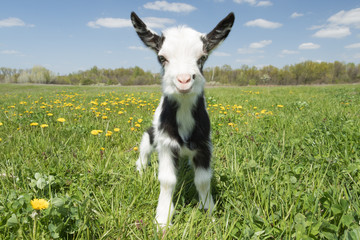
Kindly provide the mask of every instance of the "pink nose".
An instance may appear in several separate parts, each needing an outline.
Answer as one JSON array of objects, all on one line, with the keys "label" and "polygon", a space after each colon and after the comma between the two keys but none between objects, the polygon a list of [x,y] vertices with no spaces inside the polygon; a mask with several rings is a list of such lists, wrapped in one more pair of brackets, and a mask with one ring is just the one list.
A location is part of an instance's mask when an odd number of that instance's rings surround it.
[{"label": "pink nose", "polygon": [[191,78],[191,75],[189,74],[180,74],[178,75],[177,76],[178,83],[179,81],[181,84],[185,84],[189,82],[190,82]]}]

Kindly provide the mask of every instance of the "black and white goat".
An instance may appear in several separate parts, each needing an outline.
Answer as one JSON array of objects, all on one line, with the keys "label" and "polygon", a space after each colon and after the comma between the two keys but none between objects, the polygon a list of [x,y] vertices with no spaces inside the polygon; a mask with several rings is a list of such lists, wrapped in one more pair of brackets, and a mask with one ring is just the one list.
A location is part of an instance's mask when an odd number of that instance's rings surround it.
[{"label": "black and white goat", "polygon": [[212,152],[212,147],[210,135],[210,123],[205,103],[204,92],[205,79],[202,74],[203,66],[211,51],[228,36],[235,19],[233,12],[226,17],[208,34],[203,34],[184,26],[168,29],[160,36],[149,29],[146,24],[132,11],[131,20],[138,35],[145,45],[155,51],[163,70],[162,83],[162,96],[159,105],[156,110],[151,128],[143,134],[140,146],[140,156],[136,163],[137,169],[141,172],[147,167],[151,152],[156,149],[158,153],[159,163],[159,169],[158,178],[160,182],[160,192],[156,214],[156,221],[161,227],[170,224],[174,209],[172,197],[177,180],[177,169],[178,163],[181,158],[187,157],[194,167],[195,177],[194,181],[200,198],[200,207],[212,212],[214,204],[210,190],[210,183],[212,175],[210,164]]}]

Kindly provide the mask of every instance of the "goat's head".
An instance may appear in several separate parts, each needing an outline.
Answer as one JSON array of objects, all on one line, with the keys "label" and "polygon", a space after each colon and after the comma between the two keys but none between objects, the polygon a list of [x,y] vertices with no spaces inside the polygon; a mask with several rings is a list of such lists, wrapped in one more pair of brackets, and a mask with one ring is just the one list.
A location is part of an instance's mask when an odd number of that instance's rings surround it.
[{"label": "goat's head", "polygon": [[142,20],[133,12],[131,14],[131,21],[138,35],[145,45],[155,51],[162,66],[163,70],[163,80],[162,82],[164,94],[170,95],[175,94],[198,94],[202,93],[205,82],[205,80],[202,74],[202,69],[204,64],[212,50],[216,48],[228,35],[232,27],[235,18],[233,13],[231,13],[221,21],[218,24],[209,34],[203,34],[187,27],[181,27],[166,29],[161,36],[150,30]]}]

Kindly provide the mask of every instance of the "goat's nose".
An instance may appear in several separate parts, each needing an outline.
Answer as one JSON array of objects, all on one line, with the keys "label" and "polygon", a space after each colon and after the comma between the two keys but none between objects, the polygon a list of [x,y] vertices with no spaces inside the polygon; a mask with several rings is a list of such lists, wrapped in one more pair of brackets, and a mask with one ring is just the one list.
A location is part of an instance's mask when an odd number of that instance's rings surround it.
[{"label": "goat's nose", "polygon": [[181,84],[185,84],[189,82],[190,82],[191,78],[191,75],[189,74],[180,74],[178,75],[177,76],[178,83],[179,81]]}]

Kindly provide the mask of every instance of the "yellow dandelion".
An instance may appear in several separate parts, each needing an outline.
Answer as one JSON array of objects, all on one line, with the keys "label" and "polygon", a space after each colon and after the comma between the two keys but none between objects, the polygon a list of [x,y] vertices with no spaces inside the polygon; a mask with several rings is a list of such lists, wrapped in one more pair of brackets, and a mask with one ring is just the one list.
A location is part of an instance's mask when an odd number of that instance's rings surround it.
[{"label": "yellow dandelion", "polygon": [[114,128],[114,132],[119,132],[120,130],[120,128]]},{"label": "yellow dandelion", "polygon": [[112,131],[106,131],[108,132],[104,135],[107,137],[111,136],[113,133]]},{"label": "yellow dandelion", "polygon": [[34,199],[30,201],[32,208],[36,210],[40,210],[47,209],[49,206],[49,202],[47,200],[43,199]]},{"label": "yellow dandelion", "polygon": [[131,127],[131,131],[134,131],[136,129],[133,127]]},{"label": "yellow dandelion", "polygon": [[97,130],[92,130],[91,133],[93,135],[98,135],[99,133],[99,131]]},{"label": "yellow dandelion", "polygon": [[4,123],[0,122],[0,126],[3,126],[3,124]]},{"label": "yellow dandelion", "polygon": [[133,149],[134,151],[138,151],[138,147],[134,147]]},{"label": "yellow dandelion", "polygon": [[234,126],[234,123],[230,122],[229,124],[228,122],[228,126]]},{"label": "yellow dandelion", "polygon": [[48,113],[47,116],[53,116],[53,114],[52,113]]},{"label": "yellow dandelion", "polygon": [[282,108],[285,106],[283,105],[277,105],[277,107]]},{"label": "yellow dandelion", "polygon": [[38,126],[39,124],[35,122],[31,123],[30,122],[30,126]]},{"label": "yellow dandelion", "polygon": [[40,127],[43,128],[47,128],[48,126],[48,124],[41,124]]},{"label": "yellow dandelion", "polygon": [[57,121],[63,123],[66,121],[64,118],[58,118]]},{"label": "yellow dandelion", "polygon": [[104,120],[108,119],[108,117],[106,116],[102,116],[103,121]]},{"label": "yellow dandelion", "polygon": [[124,113],[123,111],[119,111],[118,114],[120,115]]},{"label": "yellow dandelion", "polygon": [[0,138],[0,143],[2,140],[2,138]]},{"label": "yellow dandelion", "polygon": [[137,123],[138,121],[138,123],[142,123],[143,119],[138,119]]},{"label": "yellow dandelion", "polygon": [[136,127],[140,128],[142,126],[140,124],[136,123],[135,126]]}]

